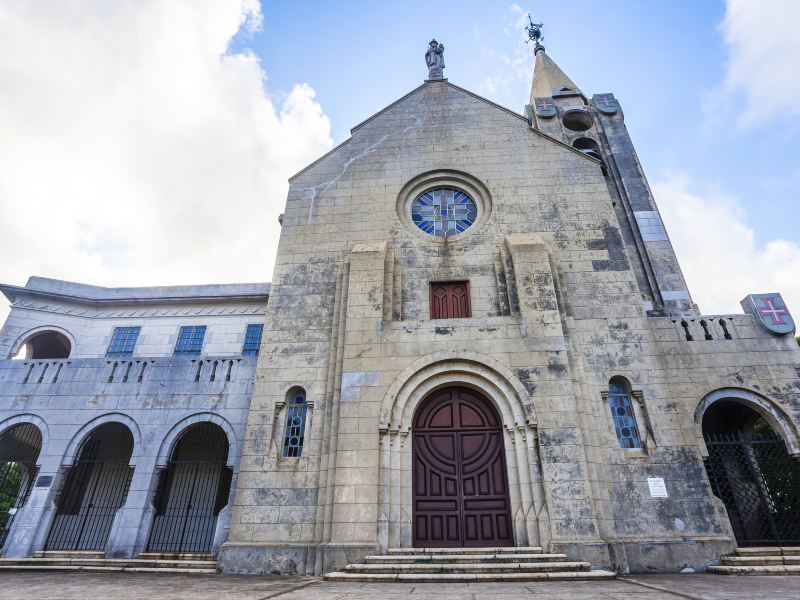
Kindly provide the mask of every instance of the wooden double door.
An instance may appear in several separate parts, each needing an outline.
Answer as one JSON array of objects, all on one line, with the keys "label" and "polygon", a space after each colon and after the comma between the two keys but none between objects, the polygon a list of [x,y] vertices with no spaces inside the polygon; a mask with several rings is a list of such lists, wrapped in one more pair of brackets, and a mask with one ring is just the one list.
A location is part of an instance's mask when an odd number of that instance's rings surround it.
[{"label": "wooden double door", "polygon": [[413,433],[413,543],[415,547],[468,547],[513,546],[513,538],[502,428],[498,415],[488,401],[470,389],[454,387],[436,391],[423,402],[415,415]]}]

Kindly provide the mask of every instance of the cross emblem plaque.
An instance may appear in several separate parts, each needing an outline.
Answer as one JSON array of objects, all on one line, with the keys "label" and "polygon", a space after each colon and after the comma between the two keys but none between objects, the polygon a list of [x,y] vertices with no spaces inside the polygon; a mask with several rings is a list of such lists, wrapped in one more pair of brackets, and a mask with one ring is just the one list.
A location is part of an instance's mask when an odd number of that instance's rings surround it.
[{"label": "cross emblem plaque", "polygon": [[619,111],[620,106],[614,95],[610,93],[604,94],[594,94],[593,99],[598,110],[605,114],[613,114]]},{"label": "cross emblem plaque", "polygon": [[780,335],[784,335],[792,332],[796,329],[793,319],[780,294],[776,293],[770,293],[768,294],[752,294],[747,296],[741,303],[745,311],[755,317],[762,326],[772,333]]}]

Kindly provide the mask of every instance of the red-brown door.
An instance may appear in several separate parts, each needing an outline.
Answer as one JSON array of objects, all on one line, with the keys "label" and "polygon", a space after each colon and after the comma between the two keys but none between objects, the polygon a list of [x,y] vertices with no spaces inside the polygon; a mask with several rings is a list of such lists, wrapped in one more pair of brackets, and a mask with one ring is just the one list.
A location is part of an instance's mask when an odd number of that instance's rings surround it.
[{"label": "red-brown door", "polygon": [[413,481],[413,542],[415,547],[477,547],[513,545],[502,428],[497,414],[488,402],[476,393],[465,388],[448,388],[436,392],[423,402],[415,417],[412,443],[414,460]]}]

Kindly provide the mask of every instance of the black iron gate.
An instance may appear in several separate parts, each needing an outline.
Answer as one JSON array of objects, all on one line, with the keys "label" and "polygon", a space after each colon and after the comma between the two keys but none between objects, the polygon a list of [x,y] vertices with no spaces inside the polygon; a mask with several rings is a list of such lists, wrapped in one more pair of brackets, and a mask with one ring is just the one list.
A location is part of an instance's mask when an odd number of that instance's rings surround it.
[{"label": "black iron gate", "polygon": [[14,518],[18,510],[24,505],[31,490],[37,473],[36,463],[41,447],[42,438],[41,433],[35,425],[28,423],[22,423],[11,427],[0,435],[0,549],[3,548]]},{"label": "black iron gate", "polygon": [[228,452],[228,441],[225,432],[214,423],[200,423],[189,428],[178,440],[167,468],[161,473],[153,503],[156,511],[147,550],[157,552],[206,552],[211,552],[218,514],[227,503],[230,491],[232,472],[226,465]]},{"label": "black iron gate", "polygon": [[709,454],[705,461],[706,467],[713,491],[725,504],[738,544],[744,546],[779,545],[800,544],[800,463],[791,458],[782,439],[774,433],[747,434],[738,433],[706,434],[705,439]]},{"label": "black iron gate", "polygon": [[125,501],[133,472],[129,465],[133,444],[133,439],[129,429],[120,423],[110,423],[100,427],[90,434],[82,446],[74,466],[67,472],[58,498],[56,515],[46,543],[47,550],[104,550],[115,516]]}]

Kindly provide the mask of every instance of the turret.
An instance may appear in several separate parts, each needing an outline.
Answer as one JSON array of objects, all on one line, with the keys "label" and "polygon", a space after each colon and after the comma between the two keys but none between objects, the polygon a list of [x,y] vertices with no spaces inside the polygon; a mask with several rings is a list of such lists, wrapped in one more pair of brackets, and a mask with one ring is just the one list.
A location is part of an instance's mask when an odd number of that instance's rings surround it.
[{"label": "turret", "polygon": [[541,42],[541,25],[531,22],[527,29],[531,41],[535,41],[535,62],[530,98],[526,111],[530,126],[600,161],[611,195],[623,240],[640,288],[642,299],[650,315],[674,315],[693,314],[698,311],[691,299],[673,248],[669,239],[624,121],[621,106],[612,93],[595,94],[589,99],[546,52]]}]

